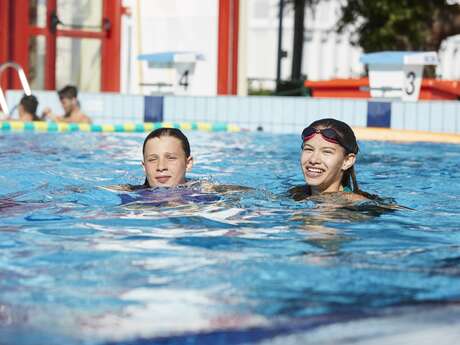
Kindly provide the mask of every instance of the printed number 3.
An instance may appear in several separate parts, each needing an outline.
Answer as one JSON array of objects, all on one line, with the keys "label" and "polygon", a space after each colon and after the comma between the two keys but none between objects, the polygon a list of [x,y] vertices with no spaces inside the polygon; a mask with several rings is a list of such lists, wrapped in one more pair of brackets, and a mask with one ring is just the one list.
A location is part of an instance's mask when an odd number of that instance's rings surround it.
[{"label": "printed number 3", "polygon": [[415,73],[411,71],[406,75],[407,81],[408,81],[407,86],[405,89],[406,94],[408,95],[412,95],[414,93],[415,89],[415,77],[416,77]]}]

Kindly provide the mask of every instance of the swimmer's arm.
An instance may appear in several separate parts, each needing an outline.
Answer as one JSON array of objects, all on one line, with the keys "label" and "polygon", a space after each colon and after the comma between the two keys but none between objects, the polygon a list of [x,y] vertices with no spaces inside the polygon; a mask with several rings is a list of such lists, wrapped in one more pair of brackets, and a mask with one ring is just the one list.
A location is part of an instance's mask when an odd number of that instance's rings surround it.
[{"label": "swimmer's arm", "polygon": [[103,190],[106,190],[115,192],[122,191],[129,192],[134,191],[132,185],[126,184],[122,184],[120,185],[116,185],[100,186],[96,187]]},{"label": "swimmer's arm", "polygon": [[255,189],[254,188],[243,186],[238,185],[220,184],[219,185],[208,183],[210,182],[203,182],[202,187],[203,185],[203,190],[206,192],[226,193],[239,192],[243,192],[252,191]]},{"label": "swimmer's arm", "polygon": [[301,185],[299,186],[295,186],[289,189],[288,192],[288,196],[295,200],[296,201],[300,201],[305,199],[309,196],[307,192],[307,189],[305,185]]},{"label": "swimmer's arm", "polygon": [[90,117],[85,114],[81,113],[81,117],[80,122],[91,124],[92,124],[92,121]]},{"label": "swimmer's arm", "polygon": [[45,120],[49,120],[57,122],[61,122],[63,121],[63,117],[57,115],[52,112],[51,108],[48,107],[44,109],[42,113],[42,119]]}]

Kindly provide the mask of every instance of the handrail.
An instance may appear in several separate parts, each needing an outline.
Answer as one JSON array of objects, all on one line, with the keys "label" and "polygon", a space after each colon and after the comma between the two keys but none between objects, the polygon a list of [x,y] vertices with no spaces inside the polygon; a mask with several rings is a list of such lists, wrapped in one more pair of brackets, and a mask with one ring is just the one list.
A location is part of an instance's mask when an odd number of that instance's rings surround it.
[{"label": "handrail", "polygon": [[[20,65],[14,62],[5,62],[7,63],[0,64],[0,80],[1,82],[2,72],[8,68],[12,68],[16,70],[24,92],[27,95],[31,95],[31,89],[23,69]],[[4,93],[0,84],[0,106],[3,111],[6,115],[10,115],[9,110]]]}]

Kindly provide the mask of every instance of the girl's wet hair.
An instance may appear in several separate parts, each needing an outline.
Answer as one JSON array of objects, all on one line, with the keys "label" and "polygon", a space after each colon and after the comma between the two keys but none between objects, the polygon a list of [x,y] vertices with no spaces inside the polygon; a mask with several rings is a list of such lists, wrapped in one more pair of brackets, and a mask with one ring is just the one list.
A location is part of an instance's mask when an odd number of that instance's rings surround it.
[{"label": "girl's wet hair", "polygon": [[159,138],[165,136],[169,136],[174,137],[180,140],[182,147],[187,158],[190,157],[191,153],[190,145],[188,140],[181,130],[174,128],[159,128],[149,133],[145,139],[143,145],[143,154],[144,156],[145,152],[146,143],[150,140],[154,138]]},{"label": "girl's wet hair", "polygon": [[[359,150],[355,134],[350,126],[344,122],[331,118],[325,118],[313,122],[307,127],[313,127],[317,129],[321,129],[330,128],[334,130],[341,139],[342,142],[347,145],[341,145],[345,150],[345,154],[351,154],[349,153],[357,154]],[[360,189],[357,181],[356,176],[354,165],[353,165],[344,172],[341,183],[343,187],[348,187],[355,193],[362,195],[369,199],[377,199],[378,196],[365,192]],[[346,147],[351,148],[351,149],[344,148]]]}]

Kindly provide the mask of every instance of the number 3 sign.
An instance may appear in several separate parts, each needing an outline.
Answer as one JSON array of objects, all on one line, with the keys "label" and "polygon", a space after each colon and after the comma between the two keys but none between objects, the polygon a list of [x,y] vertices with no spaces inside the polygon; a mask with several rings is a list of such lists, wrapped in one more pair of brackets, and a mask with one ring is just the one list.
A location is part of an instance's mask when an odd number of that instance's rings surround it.
[{"label": "number 3 sign", "polygon": [[417,65],[405,65],[404,68],[404,78],[402,100],[409,101],[414,101],[418,100],[420,93],[423,66]]}]

